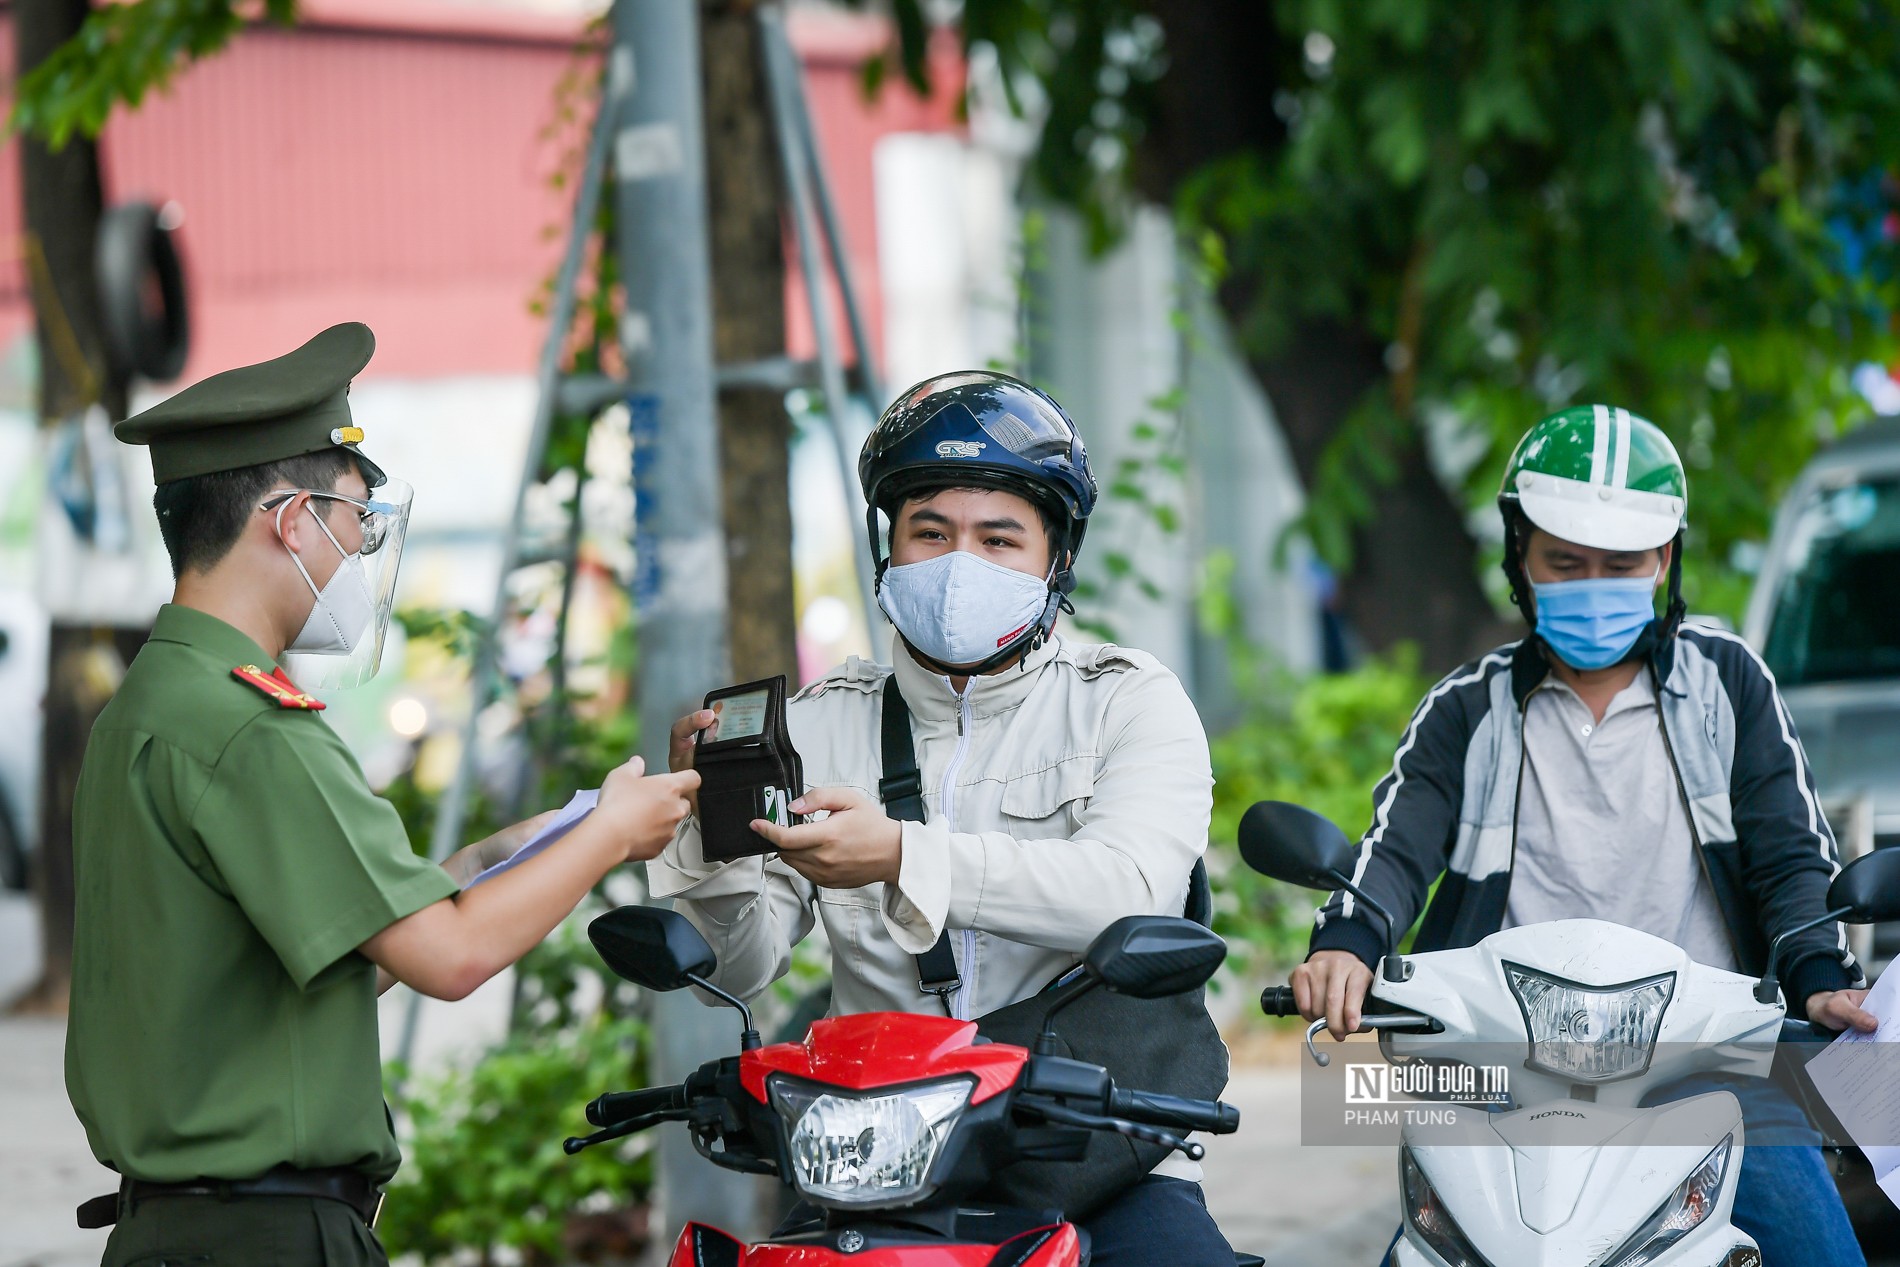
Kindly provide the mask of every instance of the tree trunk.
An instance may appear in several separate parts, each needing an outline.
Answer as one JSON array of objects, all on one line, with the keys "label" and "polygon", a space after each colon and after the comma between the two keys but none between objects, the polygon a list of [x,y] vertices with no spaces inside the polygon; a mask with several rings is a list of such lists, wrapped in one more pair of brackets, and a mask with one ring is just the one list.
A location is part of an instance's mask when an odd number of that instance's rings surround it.
[{"label": "tree trunk", "polygon": [[[96,143],[78,136],[56,153],[35,138],[24,137],[21,146],[24,218],[39,351],[39,413],[44,422],[70,417],[94,403],[103,403],[113,419],[124,417],[124,386],[113,382],[107,368],[93,262],[94,243],[104,201]],[[34,886],[40,907],[44,965],[41,980],[18,1005],[27,1010],[64,1011],[70,981],[73,922],[71,808],[80,760],[90,728],[116,680],[110,666],[123,664],[144,637],[140,631],[118,631],[59,623],[56,616],[50,644],[42,753],[42,791]],[[23,0],[14,7],[16,74],[22,76],[78,30],[90,11],[87,0]]]},{"label": "tree trunk", "polygon": [[[1477,544],[1465,527],[1461,496],[1437,480],[1417,438],[1401,458],[1396,481],[1377,491],[1375,516],[1353,533],[1353,566],[1340,580],[1343,612],[1365,645],[1380,651],[1404,640],[1417,644],[1425,670],[1440,672],[1513,635],[1513,626],[1498,617],[1476,573]],[[1165,29],[1170,68],[1153,88],[1153,117],[1133,160],[1137,189],[1153,202],[1170,205],[1185,181],[1208,163],[1239,153],[1277,150],[1286,144],[1286,126],[1273,107],[1281,68],[1298,65],[1299,54],[1269,8],[1251,0],[1149,0],[1148,8]],[[1289,345],[1267,359],[1250,352],[1251,366],[1266,391],[1304,486],[1310,491],[1324,451],[1367,392],[1389,386],[1383,345],[1358,324],[1315,323],[1296,332]],[[1257,298],[1241,277],[1223,288],[1218,300],[1239,330]]]},{"label": "tree trunk", "polygon": [[[770,115],[755,4],[742,0],[702,0],[702,38],[715,356],[721,366],[782,355],[786,346],[781,182]],[[721,391],[719,420],[724,524],[727,541],[731,660],[736,680],[743,681],[784,673],[797,680],[789,483],[790,426],[782,391],[752,388]]]},{"label": "tree trunk", "polygon": [[[1499,618],[1476,573],[1477,544],[1466,527],[1459,501],[1436,476],[1416,434],[1398,457],[1396,479],[1374,494],[1375,514],[1352,532],[1353,565],[1341,579],[1341,609],[1355,632],[1371,649],[1384,650],[1403,640],[1416,644],[1424,670],[1438,674],[1515,635],[1509,623]],[[1316,323],[1299,330],[1284,353],[1270,362],[1254,361],[1254,370],[1268,395],[1303,486],[1312,490],[1325,451],[1363,396],[1388,382],[1381,345],[1359,330],[1329,323]],[[1246,301],[1230,299],[1230,310]]]}]

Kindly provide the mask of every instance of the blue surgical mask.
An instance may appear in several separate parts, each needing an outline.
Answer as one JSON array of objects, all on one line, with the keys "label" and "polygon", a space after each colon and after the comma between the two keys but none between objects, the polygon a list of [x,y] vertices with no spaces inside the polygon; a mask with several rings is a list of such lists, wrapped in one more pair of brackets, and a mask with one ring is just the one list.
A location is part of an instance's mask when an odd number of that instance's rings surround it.
[{"label": "blue surgical mask", "polygon": [[1536,632],[1553,654],[1570,666],[1583,671],[1605,668],[1623,660],[1654,616],[1654,595],[1659,572],[1647,576],[1597,578],[1533,584],[1537,617]]}]

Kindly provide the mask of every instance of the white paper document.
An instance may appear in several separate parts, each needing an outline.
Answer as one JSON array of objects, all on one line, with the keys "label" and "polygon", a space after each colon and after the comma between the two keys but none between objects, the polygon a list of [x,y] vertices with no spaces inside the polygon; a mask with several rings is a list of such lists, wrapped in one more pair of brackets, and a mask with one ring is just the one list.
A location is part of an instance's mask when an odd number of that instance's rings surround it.
[{"label": "white paper document", "polygon": [[1876,1017],[1879,1025],[1872,1034],[1848,1029],[1805,1067],[1814,1085],[1865,1154],[1883,1191],[1900,1206],[1900,1045],[1900,1010],[1900,973],[1888,971],[1877,980],[1862,1006]]},{"label": "white paper document", "polygon": [[539,853],[569,832],[592,812],[598,800],[598,789],[577,791],[571,799],[544,828],[507,859],[486,869],[474,878],[467,887],[471,888],[511,869]]}]

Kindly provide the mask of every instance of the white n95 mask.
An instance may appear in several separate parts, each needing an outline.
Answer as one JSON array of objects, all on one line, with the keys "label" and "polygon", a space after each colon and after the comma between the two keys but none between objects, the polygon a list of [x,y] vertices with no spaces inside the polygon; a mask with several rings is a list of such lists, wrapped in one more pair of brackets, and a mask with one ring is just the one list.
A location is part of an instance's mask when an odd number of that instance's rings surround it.
[{"label": "white n95 mask", "polygon": [[938,663],[951,667],[980,664],[1028,631],[1042,616],[1050,599],[1047,579],[999,565],[967,551],[952,551],[921,562],[887,568],[877,593],[880,606],[911,647]]},{"label": "white n95 mask", "polygon": [[371,628],[376,613],[360,553],[346,555],[328,583],[320,590],[314,589],[316,601],[304,626],[285,651],[307,654],[351,655]]},{"label": "white n95 mask", "polygon": [[377,613],[360,553],[346,553],[315,508],[306,503],[306,507],[324,536],[342,557],[339,565],[327,583],[319,589],[295,551],[285,547],[316,600],[304,626],[284,650],[303,654],[344,656],[352,653],[372,626]]}]

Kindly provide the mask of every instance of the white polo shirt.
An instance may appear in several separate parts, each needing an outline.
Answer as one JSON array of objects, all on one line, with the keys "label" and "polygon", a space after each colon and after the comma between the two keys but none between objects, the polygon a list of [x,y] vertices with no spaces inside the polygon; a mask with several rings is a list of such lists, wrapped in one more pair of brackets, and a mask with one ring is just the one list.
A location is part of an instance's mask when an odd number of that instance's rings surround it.
[{"label": "white polo shirt", "polygon": [[1728,932],[1697,852],[1682,794],[1668,755],[1655,690],[1648,672],[1642,672],[1612,699],[1600,723],[1571,687],[1551,675],[1528,698],[1524,726],[1525,760],[1518,805],[1515,855],[1504,928],[1567,918],[1598,918],[1657,935],[1683,948],[1698,962],[1735,971],[1739,967]]}]

